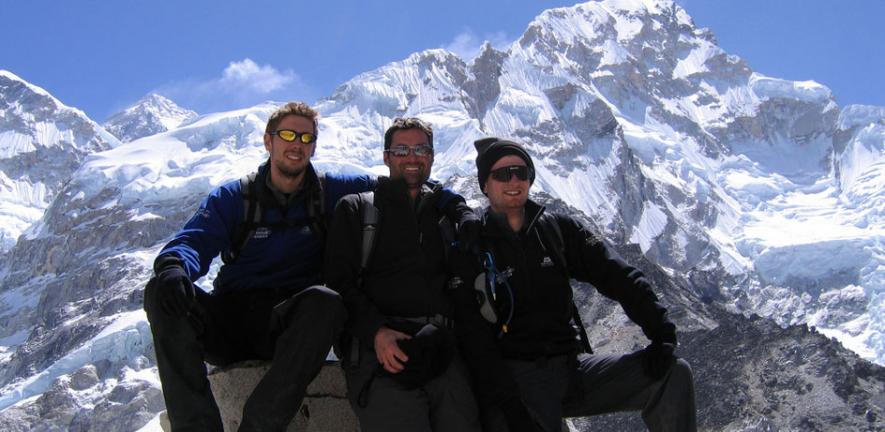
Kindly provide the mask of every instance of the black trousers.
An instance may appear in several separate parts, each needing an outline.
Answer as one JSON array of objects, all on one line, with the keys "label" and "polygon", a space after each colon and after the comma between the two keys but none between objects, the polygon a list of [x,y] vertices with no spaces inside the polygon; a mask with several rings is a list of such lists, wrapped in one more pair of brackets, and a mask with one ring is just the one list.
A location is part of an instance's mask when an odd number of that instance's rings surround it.
[{"label": "black trousers", "polygon": [[[654,432],[692,432],[696,430],[696,414],[693,379],[689,363],[679,358],[661,379],[655,380],[645,374],[642,366],[644,350],[624,355],[603,354],[581,355],[576,362],[566,356],[554,357],[542,362],[530,361],[507,360],[507,366],[517,381],[522,398],[540,428],[547,432],[559,432],[563,417],[582,417],[622,411],[639,411],[648,429]],[[504,413],[499,409],[486,409],[483,415],[484,431],[489,432],[503,432],[508,430]]]},{"label": "black trousers", "polygon": [[159,297],[164,295],[152,278],[145,291],[144,306],[153,336],[158,368],[168,415],[173,431],[223,431],[221,418],[209,384],[205,362],[215,365],[225,365],[245,360],[267,360],[272,362],[271,367],[249,397],[244,408],[240,431],[283,431],[299,409],[307,387],[322,367],[331,345],[339,336],[347,316],[340,295],[324,286],[311,286],[291,296],[271,289],[259,292],[237,292],[214,295],[198,290],[196,302],[187,317],[176,317],[165,314],[159,306]]},{"label": "black trousers", "polygon": [[[418,388],[408,390],[387,375],[374,376],[380,367],[374,350],[363,350],[360,355],[359,365],[345,370],[348,395],[352,407],[359,420],[361,432],[480,432],[479,412],[470,384],[469,375],[460,354],[456,353],[445,372]],[[365,397],[366,405],[360,407],[359,396]],[[372,380],[370,386],[366,389],[366,382]]]}]

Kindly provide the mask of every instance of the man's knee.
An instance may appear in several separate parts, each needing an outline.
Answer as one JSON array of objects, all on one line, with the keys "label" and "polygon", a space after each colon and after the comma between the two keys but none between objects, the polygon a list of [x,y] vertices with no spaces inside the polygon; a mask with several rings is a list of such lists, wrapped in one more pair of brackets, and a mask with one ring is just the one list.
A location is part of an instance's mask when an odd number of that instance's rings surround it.
[{"label": "man's knee", "polygon": [[298,294],[298,310],[302,313],[308,314],[322,320],[337,321],[343,322],[346,318],[346,310],[342,298],[336,291],[324,286],[311,286]]},{"label": "man's knee", "polygon": [[143,309],[145,310],[148,321],[151,322],[155,320],[157,316],[163,314],[163,311],[160,305],[159,292],[156,277],[154,277],[149,280],[144,290],[143,301]]},{"label": "man's knee", "polygon": [[195,315],[191,315],[186,317],[181,317],[168,314],[162,305],[164,292],[156,282],[156,278],[152,278],[145,288],[143,306],[145,312],[156,342],[158,338],[164,339],[179,340],[187,335],[195,335],[201,333],[205,327],[205,323]]},{"label": "man's knee", "polygon": [[693,374],[689,363],[685,360],[679,357],[674,363],[671,368],[670,375],[670,380],[679,382],[688,383],[693,383]]},{"label": "man's knee", "polygon": [[347,315],[341,296],[335,291],[323,286],[312,286],[305,289],[276,307],[273,314],[278,318],[280,328],[295,328],[310,324],[310,328],[328,327],[336,332],[342,331]]}]

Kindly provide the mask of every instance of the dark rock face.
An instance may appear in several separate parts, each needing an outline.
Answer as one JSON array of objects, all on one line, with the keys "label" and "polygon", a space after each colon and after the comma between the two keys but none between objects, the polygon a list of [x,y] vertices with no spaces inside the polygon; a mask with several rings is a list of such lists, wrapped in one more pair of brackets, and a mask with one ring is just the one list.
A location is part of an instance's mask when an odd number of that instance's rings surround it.
[{"label": "dark rock face", "polygon": [[[680,346],[677,353],[691,364],[695,378],[699,428],[703,430],[768,431],[787,430],[842,431],[883,430],[885,423],[881,419],[884,411],[885,369],[860,358],[836,342],[804,326],[779,327],[771,321],[757,316],[746,318],[715,307],[705,307],[706,311],[718,324],[715,328],[684,331],[686,325],[678,320]],[[629,332],[609,324],[612,320],[607,314],[622,315],[620,308],[596,294],[589,297],[591,316],[584,315],[585,323],[606,323],[601,328],[588,326],[597,352],[627,352],[631,341]],[[571,420],[577,430],[633,431],[645,428],[637,412]],[[634,328],[632,349],[641,348],[646,342]],[[616,323],[622,326],[633,326],[622,317]],[[613,337],[613,333],[627,341],[627,345]],[[664,293],[665,300],[671,299]]]},{"label": "dark rock face", "polygon": [[469,96],[466,103],[473,118],[481,119],[500,93],[499,78],[501,74],[502,61],[507,57],[504,52],[498,51],[486,44],[469,69],[471,75],[463,84],[464,91]]}]

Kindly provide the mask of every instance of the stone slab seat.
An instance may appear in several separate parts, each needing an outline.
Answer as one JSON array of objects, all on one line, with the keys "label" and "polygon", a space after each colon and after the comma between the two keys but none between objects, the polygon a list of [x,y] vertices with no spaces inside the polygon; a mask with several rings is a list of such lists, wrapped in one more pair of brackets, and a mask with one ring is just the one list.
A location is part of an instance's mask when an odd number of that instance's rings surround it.
[{"label": "stone slab seat", "polygon": [[[337,361],[328,361],[317,376],[308,387],[306,396],[297,414],[287,429],[287,432],[359,432],[358,421],[346,397],[346,387],[343,372]],[[236,431],[240,424],[242,410],[248,396],[269,368],[270,362],[247,361],[220,368],[212,368],[208,376],[226,431]],[[161,416],[161,427],[167,432],[171,430],[165,412]]]}]

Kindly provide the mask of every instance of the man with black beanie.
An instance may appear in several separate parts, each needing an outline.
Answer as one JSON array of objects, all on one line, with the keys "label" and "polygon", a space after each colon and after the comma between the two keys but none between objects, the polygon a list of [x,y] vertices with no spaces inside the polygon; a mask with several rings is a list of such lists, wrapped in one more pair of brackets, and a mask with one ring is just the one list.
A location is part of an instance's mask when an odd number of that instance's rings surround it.
[{"label": "man with black beanie", "polygon": [[[604,245],[602,241],[570,216],[544,213],[544,208],[527,197],[536,175],[532,159],[523,146],[514,141],[490,137],[476,141],[478,181],[490,203],[481,216],[479,253],[458,253],[452,261],[461,284],[456,289],[456,330],[460,346],[471,373],[486,432],[519,431],[559,431],[563,417],[585,416],[618,411],[638,410],[651,431],[694,431],[696,427],[693,380],[689,364],[673,355],[677,344],[675,328],[644,275]],[[591,283],[600,293],[620,303],[629,318],[640,326],[651,342],[646,349],[624,355],[591,354],[587,340],[581,347],[572,321],[576,314],[569,278]]]}]

